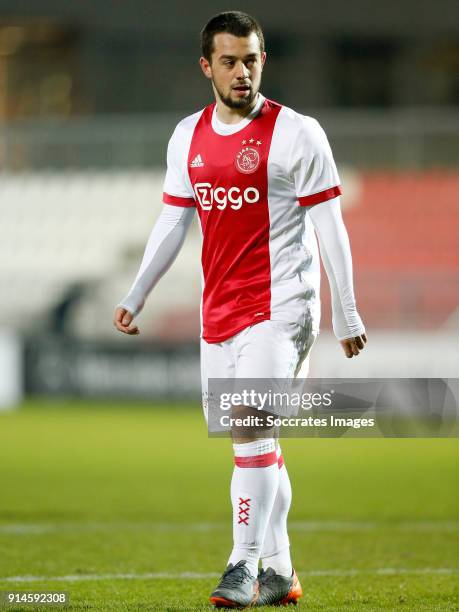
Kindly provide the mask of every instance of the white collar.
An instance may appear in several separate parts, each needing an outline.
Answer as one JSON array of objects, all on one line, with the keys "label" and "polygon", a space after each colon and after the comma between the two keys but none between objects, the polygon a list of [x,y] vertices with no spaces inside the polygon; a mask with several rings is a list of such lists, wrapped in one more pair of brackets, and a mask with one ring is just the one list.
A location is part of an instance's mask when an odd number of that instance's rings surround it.
[{"label": "white collar", "polygon": [[266,98],[259,92],[256,105],[255,106],[250,113],[239,122],[234,124],[227,124],[218,119],[216,111],[217,106],[214,107],[211,120],[212,126],[215,132],[221,135],[230,135],[235,133],[246,127],[259,112]]}]

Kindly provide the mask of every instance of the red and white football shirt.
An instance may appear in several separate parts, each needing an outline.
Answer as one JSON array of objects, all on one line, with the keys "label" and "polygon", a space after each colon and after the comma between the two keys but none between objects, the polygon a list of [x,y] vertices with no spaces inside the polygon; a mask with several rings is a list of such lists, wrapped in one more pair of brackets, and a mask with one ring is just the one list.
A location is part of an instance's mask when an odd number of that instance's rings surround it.
[{"label": "red and white football shirt", "polygon": [[320,271],[317,242],[306,207],[337,197],[341,193],[339,177],[325,133],[316,120],[299,114],[259,95],[257,105],[248,117],[234,125],[224,124],[217,119],[215,103],[181,121],[177,126],[169,142],[163,200],[165,204],[197,208],[203,236],[202,257],[203,280],[202,315],[202,337],[209,343],[222,342],[248,326],[266,319],[297,322],[317,332],[320,320]]}]

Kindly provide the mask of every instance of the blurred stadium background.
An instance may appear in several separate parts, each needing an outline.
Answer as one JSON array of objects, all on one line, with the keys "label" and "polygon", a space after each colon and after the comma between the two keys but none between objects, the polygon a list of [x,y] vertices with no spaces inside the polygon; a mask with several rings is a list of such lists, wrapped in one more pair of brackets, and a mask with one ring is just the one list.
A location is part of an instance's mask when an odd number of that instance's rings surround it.
[{"label": "blurred stadium background", "polygon": [[[68,590],[75,609],[126,610],[200,610],[222,567],[231,542],[228,488],[232,470],[230,440],[208,440],[199,404],[199,230],[195,222],[176,262],[155,290],[139,319],[141,337],[127,337],[113,331],[112,312],[134,279],[151,228],[160,210],[167,141],[177,120],[212,101],[211,92],[198,67],[200,27],[217,11],[247,7],[218,2],[134,2],[0,0],[0,408],[0,588]],[[322,284],[322,331],[310,361],[312,377],[457,377],[459,266],[459,4],[455,1],[352,2],[278,3],[254,0],[248,9],[265,29],[268,56],[262,93],[321,121],[329,137],[344,184],[343,208],[353,252],[357,301],[368,328],[369,342],[362,357],[347,361],[332,334],[329,292],[325,275]],[[308,610],[453,610],[459,600],[457,574],[459,521],[457,440],[316,440],[284,440],[283,449],[294,487],[291,528],[296,564],[304,583]]]}]

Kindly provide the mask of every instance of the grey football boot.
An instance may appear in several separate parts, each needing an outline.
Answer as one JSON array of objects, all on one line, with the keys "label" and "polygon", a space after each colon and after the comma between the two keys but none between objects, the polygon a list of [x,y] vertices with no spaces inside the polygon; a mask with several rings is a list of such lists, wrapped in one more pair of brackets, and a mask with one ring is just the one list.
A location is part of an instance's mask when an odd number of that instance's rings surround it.
[{"label": "grey football boot", "polygon": [[258,596],[258,579],[252,575],[247,567],[245,560],[241,560],[234,565],[230,563],[223,574],[217,587],[210,595],[210,600],[216,607],[239,608],[243,608],[254,604]]},{"label": "grey football boot", "polygon": [[269,567],[266,571],[261,569],[258,576],[259,584],[259,595],[255,605],[257,606],[272,605],[281,605],[296,604],[298,600],[302,595],[302,588],[294,569],[290,577],[285,577],[277,574],[273,568]]}]

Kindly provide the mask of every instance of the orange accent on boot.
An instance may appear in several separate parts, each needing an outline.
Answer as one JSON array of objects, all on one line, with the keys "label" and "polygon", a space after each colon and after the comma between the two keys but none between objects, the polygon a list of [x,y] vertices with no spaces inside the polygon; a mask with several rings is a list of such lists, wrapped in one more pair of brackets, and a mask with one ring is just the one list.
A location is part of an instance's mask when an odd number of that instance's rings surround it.
[{"label": "orange accent on boot", "polygon": [[259,582],[257,579],[255,583],[254,582],[255,591],[254,596],[250,605],[253,606],[257,601],[259,597],[260,592],[259,589]]},{"label": "orange accent on boot", "polygon": [[249,607],[253,605],[257,600],[259,596],[259,584],[258,579],[254,584],[255,591],[252,599],[250,603],[246,606],[242,606],[235,602],[222,597],[218,597],[212,596],[209,598],[211,603],[216,607],[239,608]]},{"label": "orange accent on boot", "polygon": [[240,607],[239,604],[221,597],[210,597],[210,601],[216,608],[220,607],[233,608]]},{"label": "orange accent on boot", "polygon": [[298,600],[302,597],[302,588],[295,570],[293,570],[294,576],[293,584],[285,598],[280,601],[280,605],[286,605],[291,603],[296,604]]}]

